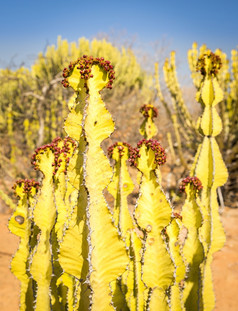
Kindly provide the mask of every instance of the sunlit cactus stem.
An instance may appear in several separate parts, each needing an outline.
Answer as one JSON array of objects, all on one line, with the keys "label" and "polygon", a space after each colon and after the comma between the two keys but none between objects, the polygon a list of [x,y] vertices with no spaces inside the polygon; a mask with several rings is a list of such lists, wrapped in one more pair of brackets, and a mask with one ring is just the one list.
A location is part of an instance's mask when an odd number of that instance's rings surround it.
[{"label": "sunlit cactus stem", "polygon": [[218,71],[221,67],[221,61],[220,57],[209,51],[201,57],[198,62],[198,68],[203,76],[200,89],[197,94],[197,100],[204,106],[204,111],[199,120],[199,131],[204,137],[202,144],[199,146],[190,175],[195,176],[201,181],[203,187],[199,196],[196,201],[200,208],[202,216],[202,225],[199,231],[199,238],[203,247],[205,260],[201,263],[202,285],[202,303],[204,310],[213,310],[215,305],[215,301],[212,283],[211,264],[214,252],[222,248],[225,242],[225,233],[219,215],[217,197],[217,188],[223,185],[227,181],[228,175],[226,167],[224,163],[217,143],[215,137],[221,132],[222,128],[221,120],[217,112],[215,107],[223,98],[223,93],[218,83],[217,78]]},{"label": "sunlit cactus stem", "polygon": [[115,160],[114,174],[112,180],[107,188],[110,194],[114,197],[114,201],[113,216],[114,224],[118,229],[123,239],[127,239],[126,244],[130,245],[129,244],[129,233],[128,231],[134,227],[132,218],[131,213],[129,209],[127,198],[129,194],[131,194],[134,188],[134,185],[130,176],[127,165],[127,161],[129,158],[132,147],[126,143],[122,143],[118,142],[108,148],[108,153],[111,158]]},{"label": "sunlit cactus stem", "polygon": [[146,286],[152,290],[148,304],[151,310],[169,310],[166,291],[170,285],[172,285],[174,266],[162,237],[162,229],[169,224],[172,210],[160,185],[157,181],[156,170],[157,166],[164,164],[166,160],[166,156],[164,150],[160,145],[158,141],[152,139],[148,140],[144,139],[138,143],[136,148],[130,158],[131,164],[138,168],[142,174],[140,186],[140,193],[135,212],[135,218],[139,227],[145,234],[142,260],[143,264],[142,269],[142,279]]},{"label": "sunlit cactus stem", "polygon": [[156,108],[153,105],[149,104],[147,105],[145,105],[140,108],[140,111],[144,117],[145,118],[142,124],[141,124],[139,132],[145,139],[150,139],[156,135],[158,131],[158,130],[155,124],[154,123],[153,119],[157,117],[158,116],[158,112]]},{"label": "sunlit cactus stem", "polygon": [[196,310],[203,310],[203,303],[201,297],[201,285],[202,279],[200,265],[204,259],[204,249],[199,237],[199,231],[201,227],[203,219],[201,214],[200,207],[197,202],[197,198],[200,196],[202,188],[202,184],[200,180],[196,177],[187,177],[182,180],[182,184],[179,189],[183,192],[186,192],[187,197],[185,202],[182,208],[182,214],[181,212],[183,226],[187,229],[187,233],[182,250],[182,255],[185,263],[187,267],[187,274],[184,285],[183,298],[184,304],[187,310],[193,309]]},{"label": "sunlit cactus stem", "polygon": [[[63,84],[65,87],[70,86],[78,93],[85,87],[87,95],[85,108],[83,114],[83,128],[84,138],[87,143],[87,147],[84,154],[84,186],[88,194],[86,214],[87,214],[87,223],[89,230],[89,234],[88,239],[90,252],[88,256],[90,269],[88,277],[92,291],[91,300],[92,310],[113,310],[111,302],[109,283],[116,279],[125,271],[128,259],[123,241],[120,241],[116,229],[113,225],[106,201],[104,197],[103,192],[110,182],[112,171],[109,162],[101,148],[101,142],[110,136],[114,129],[114,123],[101,98],[100,92],[104,87],[111,88],[115,77],[112,64],[102,58],[96,58],[84,56],[75,62],[70,64],[68,69],[64,69],[64,77]],[[111,242],[105,239],[105,230]],[[109,251],[108,242],[111,246]]]},{"label": "sunlit cactus stem", "polygon": [[15,192],[19,199],[18,204],[14,212],[9,221],[8,228],[9,226],[10,231],[20,237],[20,242],[19,247],[15,255],[12,260],[11,265],[11,270],[14,274],[21,282],[20,305],[20,311],[26,310],[33,309],[33,302],[34,300],[32,284],[32,280],[29,273],[30,249],[30,244],[33,248],[33,241],[31,241],[32,227],[32,211],[34,203],[34,196],[39,189],[39,183],[33,180],[22,179],[17,181],[13,188],[14,188]]}]

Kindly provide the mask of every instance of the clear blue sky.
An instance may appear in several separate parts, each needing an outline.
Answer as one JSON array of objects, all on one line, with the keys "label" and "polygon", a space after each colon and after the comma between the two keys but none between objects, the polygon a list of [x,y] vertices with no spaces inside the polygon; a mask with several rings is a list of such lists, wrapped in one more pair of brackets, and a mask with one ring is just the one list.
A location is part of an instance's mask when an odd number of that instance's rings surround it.
[{"label": "clear blue sky", "polygon": [[82,0],[0,0],[1,5],[0,10],[0,69],[14,63],[18,65],[22,62],[29,66],[41,50],[42,52],[47,44],[55,44],[58,34],[69,41],[76,41],[80,37],[91,39],[100,33],[124,32],[128,38],[136,37],[135,45],[138,44],[142,47],[148,48],[152,42],[159,41],[169,43],[168,51],[174,49],[183,62],[186,57],[186,52],[195,40],[200,45],[204,43],[212,50],[219,48],[230,54],[230,50],[238,47],[238,0],[215,1],[211,0],[156,0],[152,1],[148,0],[143,1],[139,0],[110,0],[104,1]]}]

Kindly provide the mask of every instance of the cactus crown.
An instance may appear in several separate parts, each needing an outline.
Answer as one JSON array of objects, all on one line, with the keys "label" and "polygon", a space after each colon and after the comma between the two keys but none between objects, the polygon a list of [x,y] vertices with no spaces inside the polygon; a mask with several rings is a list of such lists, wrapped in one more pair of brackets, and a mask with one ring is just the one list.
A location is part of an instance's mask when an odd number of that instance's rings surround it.
[{"label": "cactus crown", "polygon": [[187,177],[183,179],[181,184],[180,189],[181,192],[185,192],[185,188],[189,183],[190,185],[196,192],[197,193],[201,190],[202,190],[203,187],[201,181],[195,176],[193,177]]},{"label": "cactus crown", "polygon": [[33,188],[37,191],[36,192],[38,191],[40,187],[40,183],[32,179],[20,179],[16,181],[12,188],[15,192],[16,195],[18,195],[17,191],[17,187],[23,187],[23,193],[30,195],[32,191],[32,187]]},{"label": "cactus crown", "polygon": [[[68,163],[69,162],[70,144],[75,148],[76,144],[73,140],[73,139],[69,137],[65,137],[63,140],[59,137],[57,137],[49,144],[47,144],[36,149],[35,152],[32,157],[32,163],[37,171],[38,170],[40,169],[38,163],[39,158],[39,154],[43,154],[46,150],[50,150],[53,152],[54,156],[54,161],[51,165],[55,167],[54,168],[53,174],[55,175],[60,167],[61,166],[62,158],[60,158],[60,154],[61,156],[62,154],[65,159],[66,163]],[[66,173],[66,170],[63,172]],[[61,147],[60,145],[61,142]]]},{"label": "cactus crown", "polygon": [[145,145],[148,151],[150,149],[154,151],[155,155],[155,161],[156,166],[159,166],[165,163],[166,161],[166,156],[165,151],[157,140],[153,139],[145,140],[147,139],[142,139],[142,140],[138,142],[137,147],[132,150],[131,151],[129,161],[131,165],[136,166],[137,166],[137,164],[136,159],[140,157],[139,150],[143,145]]},{"label": "cactus crown", "polygon": [[156,108],[152,105],[149,104],[145,105],[147,104],[143,105],[140,109],[141,114],[142,113],[145,118],[149,118],[149,117],[151,113],[151,117],[153,118],[156,118],[158,116],[158,112],[157,108]]},{"label": "cactus crown", "polygon": [[92,56],[83,55],[83,56],[79,58],[75,61],[70,63],[68,67],[69,68],[64,68],[63,73],[63,78],[62,83],[65,88],[69,87],[68,77],[70,76],[76,65],[78,70],[80,70],[81,78],[81,79],[88,80],[88,79],[93,77],[93,74],[91,73],[91,69],[93,65],[98,65],[109,74],[108,75],[109,80],[106,86],[106,88],[112,89],[113,80],[115,79],[115,73],[113,69],[113,66],[110,61],[104,59],[103,57],[99,58],[95,58]]},{"label": "cactus crown", "polygon": [[113,156],[115,151],[118,152],[119,157],[121,158],[125,153],[127,148],[128,148],[129,154],[133,153],[133,148],[130,144],[123,142],[117,142],[115,143],[108,148],[108,155],[110,158],[114,158]]},{"label": "cactus crown", "polygon": [[203,76],[208,75],[212,75],[216,76],[218,72],[222,65],[221,59],[220,56],[219,56],[214,53],[210,51],[208,51],[208,52],[198,59],[197,66],[197,71],[200,71]]}]

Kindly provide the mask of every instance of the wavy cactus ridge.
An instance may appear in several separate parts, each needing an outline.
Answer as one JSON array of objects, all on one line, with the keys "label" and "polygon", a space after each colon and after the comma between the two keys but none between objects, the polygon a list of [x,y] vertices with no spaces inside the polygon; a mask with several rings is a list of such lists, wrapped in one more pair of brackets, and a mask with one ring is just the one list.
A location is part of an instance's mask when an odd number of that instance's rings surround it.
[{"label": "wavy cactus ridge", "polygon": [[[203,221],[200,231],[200,240],[203,246],[206,259],[201,265],[202,283],[202,302],[204,310],[212,310],[215,305],[215,301],[212,283],[211,263],[214,252],[222,248],[225,242],[225,233],[219,215],[217,197],[217,187],[221,186],[227,181],[228,175],[227,170],[223,161],[217,144],[214,136],[219,135],[221,128],[221,124],[218,114],[215,120],[210,117],[203,121],[203,119],[200,126],[204,137],[203,142],[195,161],[194,170],[194,174],[201,180],[203,187],[201,194],[201,199],[200,204]],[[199,94],[201,94],[200,99],[205,107],[213,108],[223,97],[222,92],[217,82],[216,77],[217,73],[220,68],[220,57],[208,51],[201,59],[199,66],[203,77]],[[218,128],[214,134],[213,129],[214,120],[218,123]],[[202,119],[205,117],[203,113]]]},{"label": "wavy cactus ridge", "polygon": [[116,163],[114,167],[114,171],[112,179],[110,183],[107,188],[108,192],[114,197],[114,201],[113,216],[114,225],[118,228],[119,232],[126,241],[126,245],[129,243],[128,238],[128,231],[134,227],[132,217],[129,208],[127,198],[129,194],[131,194],[134,188],[134,185],[130,176],[127,165],[127,160],[129,159],[130,151],[132,148],[129,144],[118,142],[108,148],[108,153],[111,158],[115,160]]},{"label": "wavy cactus ridge", "polygon": [[185,178],[182,182],[182,186],[179,188],[187,193],[187,197],[184,204],[182,208],[182,222],[184,226],[187,230],[187,234],[182,251],[182,255],[185,262],[188,271],[186,276],[183,294],[183,299],[186,309],[190,310],[193,306],[197,306],[198,310],[202,309],[201,288],[200,289],[201,279],[201,274],[200,265],[204,259],[204,251],[202,243],[199,237],[199,231],[203,221],[201,211],[196,199],[200,194],[203,188],[201,181],[196,177],[190,177]]},{"label": "wavy cactus ridge", "polygon": [[52,271],[51,257],[52,255],[50,240],[51,231],[54,225],[56,216],[56,209],[54,203],[54,199],[53,195],[54,191],[53,176],[55,169],[52,165],[54,162],[54,154],[51,146],[45,146],[42,148],[37,149],[34,160],[36,168],[40,170],[44,175],[41,188],[33,214],[35,224],[40,230],[39,240],[33,252],[33,256],[30,265],[30,272],[33,278],[37,283],[37,298],[35,308],[35,310],[41,310],[45,307],[45,310],[50,310],[50,287]]},{"label": "wavy cactus ridge", "polygon": [[[145,238],[143,252],[142,280],[150,289],[159,288],[163,288],[164,292],[172,283],[174,270],[174,266],[167,250],[161,234],[162,229],[169,224],[172,210],[161,188],[160,184],[156,181],[157,177],[155,173],[157,166],[165,161],[165,156],[163,150],[157,141],[149,140],[143,140],[138,145],[139,149],[137,152],[139,156],[135,160],[136,167],[141,171],[142,175],[140,187],[140,193],[135,212],[135,217],[138,225],[145,233]],[[152,304],[158,304],[157,299],[160,295],[155,294],[152,290]]]},{"label": "wavy cactus ridge", "polygon": [[25,310],[28,308],[33,308],[33,301],[32,280],[28,271],[29,267],[29,262],[30,252],[28,247],[30,239],[31,233],[31,222],[30,215],[31,211],[29,208],[29,204],[34,202],[31,202],[39,187],[39,183],[32,180],[18,180],[14,186],[15,193],[19,198],[18,204],[14,212],[9,221],[8,227],[11,232],[20,237],[20,242],[19,247],[13,258],[11,262],[11,270],[14,275],[19,279],[21,283],[20,302],[20,306],[19,310]]},{"label": "wavy cactus ridge", "polygon": [[[89,97],[87,99],[86,116],[84,129],[87,142],[88,143],[85,155],[85,186],[88,192],[89,198],[87,209],[87,213],[90,230],[90,243],[92,250],[90,257],[90,266],[91,272],[89,277],[92,290],[92,310],[112,310],[109,283],[118,277],[125,271],[128,260],[125,248],[122,241],[120,241],[116,230],[113,226],[106,201],[103,194],[103,190],[109,185],[112,174],[112,171],[109,162],[100,146],[102,141],[108,137],[114,131],[114,123],[101,98],[100,93],[101,89],[107,85],[108,79],[103,70],[96,64],[92,69],[93,78],[88,80]],[[110,239],[110,252],[104,238],[105,231]]]},{"label": "wavy cactus ridge", "polygon": [[158,112],[156,108],[153,105],[149,104],[147,105],[143,105],[140,109],[140,111],[144,117],[145,118],[140,127],[139,131],[142,136],[146,139],[150,139],[158,133],[158,130],[156,126],[152,120],[158,116]]},{"label": "wavy cactus ridge", "polygon": [[183,218],[178,214],[174,213],[170,223],[166,228],[166,232],[168,239],[169,248],[172,259],[175,266],[175,277],[174,282],[170,290],[170,305],[172,310],[180,311],[185,310],[182,295],[183,294],[181,285],[185,278],[186,274],[186,266],[184,262],[184,258],[181,255],[181,242],[179,238],[180,232],[183,228],[183,226],[181,218]]}]

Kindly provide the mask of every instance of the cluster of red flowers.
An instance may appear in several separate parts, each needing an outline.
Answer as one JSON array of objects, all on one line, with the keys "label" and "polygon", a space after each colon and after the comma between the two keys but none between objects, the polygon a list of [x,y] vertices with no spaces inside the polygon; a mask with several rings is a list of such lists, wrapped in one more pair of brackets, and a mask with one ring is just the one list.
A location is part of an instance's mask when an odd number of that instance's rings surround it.
[{"label": "cluster of red flowers", "polygon": [[119,157],[122,157],[124,155],[125,149],[124,147],[127,147],[129,151],[129,155],[132,151],[133,153],[133,147],[129,144],[124,142],[122,143],[117,142],[115,143],[108,148],[108,154],[110,158],[112,158],[114,149],[117,148],[119,153]]},{"label": "cluster of red flowers", "polygon": [[153,139],[145,140],[147,139],[143,139],[137,144],[137,148],[134,148],[131,153],[130,156],[129,163],[130,161],[131,165],[137,166],[136,159],[141,156],[139,154],[139,150],[144,144],[149,150],[149,148],[153,150],[155,153],[155,164],[157,165],[161,165],[165,163],[166,161],[166,156],[165,151],[157,140]]},{"label": "cluster of red flowers", "polygon": [[146,119],[147,118],[149,117],[149,111],[152,110],[152,118],[156,118],[158,116],[158,112],[157,108],[156,108],[152,105],[148,104],[147,106],[146,104],[144,105],[140,108],[140,111]]},{"label": "cluster of red flowers", "polygon": [[36,189],[36,193],[38,191],[40,186],[39,182],[34,181],[36,180],[30,179],[20,179],[19,181],[18,179],[12,188],[14,190],[16,190],[16,188],[19,184],[20,187],[23,183],[23,193],[30,194],[32,189],[32,187]]},{"label": "cluster of red flowers", "polygon": [[197,191],[197,192],[201,190],[203,187],[201,181],[196,177],[187,177],[183,179],[182,182],[181,186],[179,187],[181,192],[184,192],[185,190],[186,185],[189,184],[193,187],[193,189]]},{"label": "cluster of red flowers", "polygon": [[[208,52],[198,59],[196,70],[201,72],[201,73],[204,77],[207,73],[208,75],[210,74],[217,75],[218,72],[222,65],[221,57],[212,52]],[[207,57],[211,59],[211,67],[209,68],[209,72],[206,72],[206,68],[205,57]]]},{"label": "cluster of red flowers", "polygon": [[[37,164],[37,155],[39,154],[43,154],[45,150],[50,149],[54,154],[55,158],[53,164],[52,162],[52,166],[54,166],[54,169],[53,174],[55,175],[60,167],[61,165],[62,159],[59,159],[60,155],[63,154],[65,158],[66,163],[68,163],[70,159],[68,155],[70,151],[70,143],[74,147],[76,147],[76,143],[74,142],[72,138],[68,137],[64,138],[63,142],[63,146],[61,149],[58,145],[58,143],[63,140],[59,137],[57,137],[49,144],[47,144],[36,149],[34,154],[32,157],[32,163],[35,167],[36,171],[39,168]],[[66,170],[64,172],[66,175]]]},{"label": "cluster of red flowers", "polygon": [[75,62],[71,62],[68,67],[69,68],[64,68],[63,72],[63,76],[64,78],[62,81],[63,86],[67,88],[68,86],[69,88],[69,83],[67,78],[70,76],[75,66],[80,70],[81,78],[85,80],[89,80],[88,79],[93,77],[92,72],[91,74],[91,69],[93,65],[98,65],[102,68],[107,72],[108,72],[109,81],[106,86],[107,88],[111,89],[112,87],[113,81],[115,78],[115,72],[113,69],[113,65],[109,62],[111,61],[104,60],[104,58],[103,57],[99,58],[95,58],[92,56],[83,55],[82,57],[78,58]]}]

